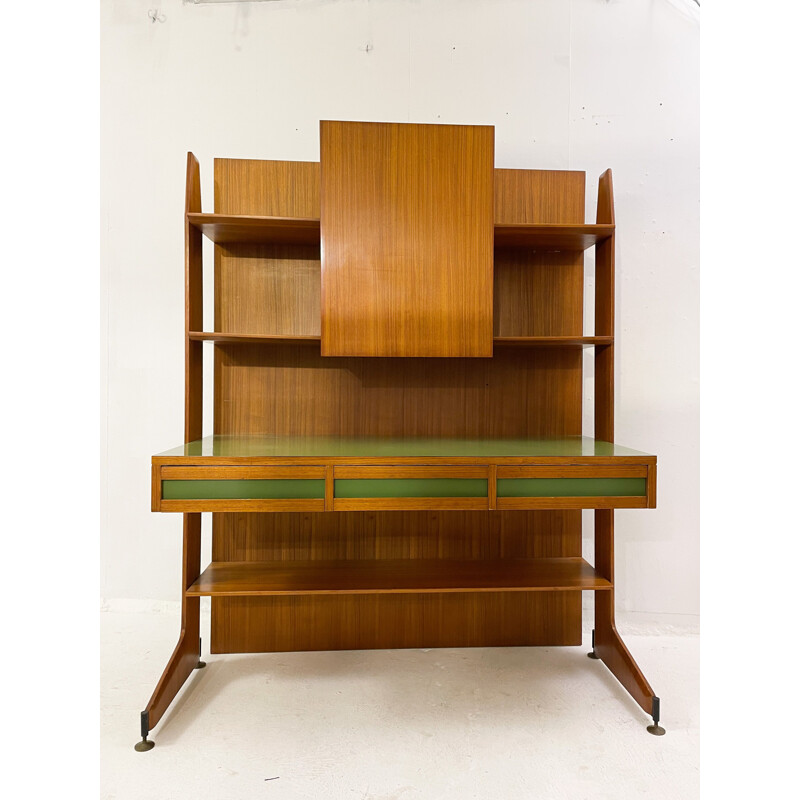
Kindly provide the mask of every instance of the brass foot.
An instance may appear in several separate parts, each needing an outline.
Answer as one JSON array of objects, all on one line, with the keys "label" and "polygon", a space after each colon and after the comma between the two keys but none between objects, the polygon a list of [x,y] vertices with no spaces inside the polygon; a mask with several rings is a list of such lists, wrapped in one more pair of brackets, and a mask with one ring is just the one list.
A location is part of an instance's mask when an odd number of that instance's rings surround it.
[{"label": "brass foot", "polygon": [[663,736],[666,732],[664,728],[657,724],[647,726],[647,731],[652,734],[658,736]]},{"label": "brass foot", "polygon": [[200,660],[199,659],[195,668],[196,669],[201,669],[206,667],[207,666],[206,662]]},{"label": "brass foot", "polygon": [[151,750],[154,746],[154,742],[144,737],[141,742],[137,742],[134,749],[138,752],[145,752]]}]

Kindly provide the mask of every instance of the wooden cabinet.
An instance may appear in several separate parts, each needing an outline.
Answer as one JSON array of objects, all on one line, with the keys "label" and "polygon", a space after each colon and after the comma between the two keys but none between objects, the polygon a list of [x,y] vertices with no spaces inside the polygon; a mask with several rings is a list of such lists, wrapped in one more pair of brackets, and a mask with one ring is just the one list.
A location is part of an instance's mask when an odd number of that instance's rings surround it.
[{"label": "wooden cabinet", "polygon": [[490,357],[492,353],[493,192],[494,128],[485,126],[424,125],[322,121],[320,129],[321,173],[322,313],[322,356],[437,357]]},{"label": "wooden cabinet", "polygon": [[[199,597],[211,596],[211,653],[330,649],[581,644],[581,591],[596,591],[592,656],[600,657],[658,727],[659,701],[623,643],[614,624],[614,510],[656,507],[656,457],[614,444],[614,214],[610,170],[599,179],[597,221],[585,223],[583,172],[494,169],[491,127],[322,122],[320,163],[215,159],[213,214],[201,211],[198,161],[188,156],[186,203],[186,376],[184,445],[152,457],[152,508],[183,514],[182,621],[179,642],[142,717],[142,750],[152,745],[146,738],[200,659]],[[203,328],[202,236],[214,241],[214,329]],[[213,433],[202,437],[202,352],[204,346],[214,346]],[[584,355],[594,351],[594,439],[582,436]],[[584,331],[584,250],[595,250],[595,331]],[[582,558],[582,509],[595,509],[595,564]],[[200,562],[201,512],[212,512],[212,561],[203,569]]]}]

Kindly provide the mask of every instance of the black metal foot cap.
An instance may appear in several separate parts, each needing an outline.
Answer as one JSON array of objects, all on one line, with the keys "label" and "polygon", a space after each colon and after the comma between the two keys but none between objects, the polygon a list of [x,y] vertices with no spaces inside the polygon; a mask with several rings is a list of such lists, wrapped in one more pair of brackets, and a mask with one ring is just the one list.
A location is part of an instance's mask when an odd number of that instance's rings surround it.
[{"label": "black metal foot cap", "polygon": [[206,662],[200,660],[199,659],[195,668],[196,669],[201,669],[206,667],[207,666]]},{"label": "black metal foot cap", "polygon": [[140,752],[145,752],[151,750],[156,744],[152,741],[145,738],[141,741],[136,743],[135,747],[135,751]]},{"label": "black metal foot cap", "polygon": [[589,659],[599,660],[599,656],[593,651],[586,654]]},{"label": "black metal foot cap", "polygon": [[647,726],[647,731],[652,734],[658,736],[663,736],[666,732],[664,728],[657,724]]}]

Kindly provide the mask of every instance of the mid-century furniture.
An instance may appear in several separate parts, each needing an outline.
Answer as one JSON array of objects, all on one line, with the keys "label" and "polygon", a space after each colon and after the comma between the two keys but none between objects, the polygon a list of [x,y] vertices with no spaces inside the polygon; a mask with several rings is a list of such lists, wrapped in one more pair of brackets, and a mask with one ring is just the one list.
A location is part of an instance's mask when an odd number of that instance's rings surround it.
[{"label": "mid-century furniture", "polygon": [[[185,444],[152,458],[152,509],[183,514],[182,621],[179,642],[141,718],[142,750],[154,746],[147,737],[200,660],[199,597],[211,596],[211,653],[346,649],[581,644],[581,591],[596,592],[592,657],[601,659],[653,721],[648,730],[659,734],[659,701],[616,631],[614,616],[614,511],[656,505],[656,457],[614,444],[614,212],[611,171],[600,176],[596,224],[584,223],[584,172],[495,169],[493,127],[323,121],[320,130],[320,163],[215,159],[213,214],[201,212],[199,162],[188,154],[185,221],[186,264]],[[202,330],[202,236],[214,241],[214,330]],[[214,436],[202,436],[202,349],[209,341],[214,347]],[[581,437],[584,349],[594,348],[594,438]],[[584,336],[584,250],[595,248],[595,332]],[[581,509],[595,509],[595,565],[581,556]],[[212,562],[200,570],[201,512],[212,512]]]}]

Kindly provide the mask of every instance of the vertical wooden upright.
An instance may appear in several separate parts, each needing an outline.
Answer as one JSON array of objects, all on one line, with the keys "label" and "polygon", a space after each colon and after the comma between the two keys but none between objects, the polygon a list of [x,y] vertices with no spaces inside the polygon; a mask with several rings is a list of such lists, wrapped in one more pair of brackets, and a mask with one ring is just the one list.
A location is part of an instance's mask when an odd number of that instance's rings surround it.
[{"label": "vertical wooden upright", "polygon": [[[201,528],[201,513],[184,513],[183,518],[183,532],[181,594],[181,625],[178,642],[153,694],[141,716],[142,741],[136,747],[140,750],[150,749],[152,742],[147,741],[147,734],[159,721],[183,684],[195,668],[205,665],[200,660],[199,597],[186,597],[185,592],[200,574]],[[185,353],[184,442],[190,442],[202,437],[202,342],[190,340],[189,331],[202,329],[202,232],[189,224],[188,213],[201,211],[201,199],[199,165],[194,155],[188,152],[184,224],[185,246]]]},{"label": "vertical wooden upright", "polygon": [[[655,724],[648,729],[659,733],[659,701],[619,634],[615,622],[615,593],[613,587],[609,592],[595,593],[595,626],[593,636],[593,655],[600,658],[646,713],[653,715]],[[615,236],[613,235],[596,246],[596,267],[595,323],[597,336],[614,336],[615,320]],[[595,349],[595,438],[614,442],[614,342]],[[595,569],[614,586],[614,509],[595,509]],[[600,178],[598,190],[597,223],[615,224],[613,189],[611,170],[607,170]]]}]

